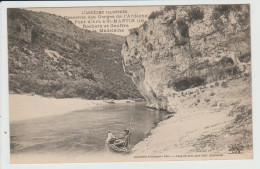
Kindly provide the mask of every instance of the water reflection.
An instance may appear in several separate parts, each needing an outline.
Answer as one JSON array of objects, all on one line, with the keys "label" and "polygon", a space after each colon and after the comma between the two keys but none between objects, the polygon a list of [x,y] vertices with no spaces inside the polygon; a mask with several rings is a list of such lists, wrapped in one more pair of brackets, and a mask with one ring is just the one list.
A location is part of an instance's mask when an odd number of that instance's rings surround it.
[{"label": "water reflection", "polygon": [[132,146],[143,140],[153,127],[165,117],[165,113],[149,109],[146,108],[144,103],[138,103],[134,104],[114,104],[103,106],[89,110],[79,110],[61,115],[27,120],[11,123],[11,153],[38,152],[78,152],[103,151],[106,149],[105,145],[106,135],[108,129],[112,131],[114,135],[120,135],[125,128],[129,128],[131,119],[132,117],[131,128],[131,146]]}]

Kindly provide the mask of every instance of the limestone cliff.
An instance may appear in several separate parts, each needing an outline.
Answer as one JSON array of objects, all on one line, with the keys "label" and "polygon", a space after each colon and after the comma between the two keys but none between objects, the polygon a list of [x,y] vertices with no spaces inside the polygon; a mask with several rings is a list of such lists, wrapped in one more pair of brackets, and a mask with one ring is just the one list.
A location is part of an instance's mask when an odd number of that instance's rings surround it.
[{"label": "limestone cliff", "polygon": [[187,89],[192,88],[228,78],[235,78],[242,75],[250,73],[250,64],[251,60],[250,47],[250,24],[249,5],[205,5],[203,6],[166,6],[163,10],[154,12],[149,17],[149,19],[138,28],[132,29],[130,34],[126,39],[122,47],[122,52],[124,70],[127,75],[131,76],[133,81],[141,93],[146,98],[149,107],[171,111],[172,112],[176,107],[173,98],[184,92]]}]

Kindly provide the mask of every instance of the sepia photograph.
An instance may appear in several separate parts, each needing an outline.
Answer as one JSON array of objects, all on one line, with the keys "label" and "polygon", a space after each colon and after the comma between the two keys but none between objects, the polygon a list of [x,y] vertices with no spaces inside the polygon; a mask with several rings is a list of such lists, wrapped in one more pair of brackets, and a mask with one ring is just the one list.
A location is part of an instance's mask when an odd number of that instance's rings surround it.
[{"label": "sepia photograph", "polygon": [[249,160],[253,158],[252,87],[251,54],[251,39],[250,4],[198,4],[194,5],[165,5],[131,6],[58,7],[7,8],[8,55],[9,116],[10,138],[10,164],[78,163],[118,162],[175,161],[219,160]]}]

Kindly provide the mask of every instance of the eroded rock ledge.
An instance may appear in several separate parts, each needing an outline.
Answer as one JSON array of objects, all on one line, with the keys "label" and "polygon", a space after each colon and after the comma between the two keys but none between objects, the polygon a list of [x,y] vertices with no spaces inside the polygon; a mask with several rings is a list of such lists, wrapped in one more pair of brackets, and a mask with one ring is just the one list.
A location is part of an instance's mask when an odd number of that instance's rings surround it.
[{"label": "eroded rock ledge", "polygon": [[157,11],[152,13],[147,21],[138,28],[132,29],[130,33],[122,47],[123,64],[125,73],[130,76],[142,95],[146,98],[149,107],[166,110],[173,112],[177,107],[173,98],[185,90],[217,81],[250,73],[251,54],[250,53],[250,26],[249,5],[206,5],[204,6],[167,6],[161,11]]}]

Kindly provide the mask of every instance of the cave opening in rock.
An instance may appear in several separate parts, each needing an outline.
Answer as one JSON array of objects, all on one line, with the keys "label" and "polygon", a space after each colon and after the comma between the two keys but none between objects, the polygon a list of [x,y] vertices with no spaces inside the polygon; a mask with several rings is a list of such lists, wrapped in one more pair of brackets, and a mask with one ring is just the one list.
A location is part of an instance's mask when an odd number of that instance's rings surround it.
[{"label": "cave opening in rock", "polygon": [[186,90],[186,89],[195,87],[200,86],[204,84],[205,84],[205,80],[203,78],[199,77],[188,77],[184,78],[181,79],[177,80],[176,80],[168,85],[168,87],[172,87],[175,91],[181,91]]}]

